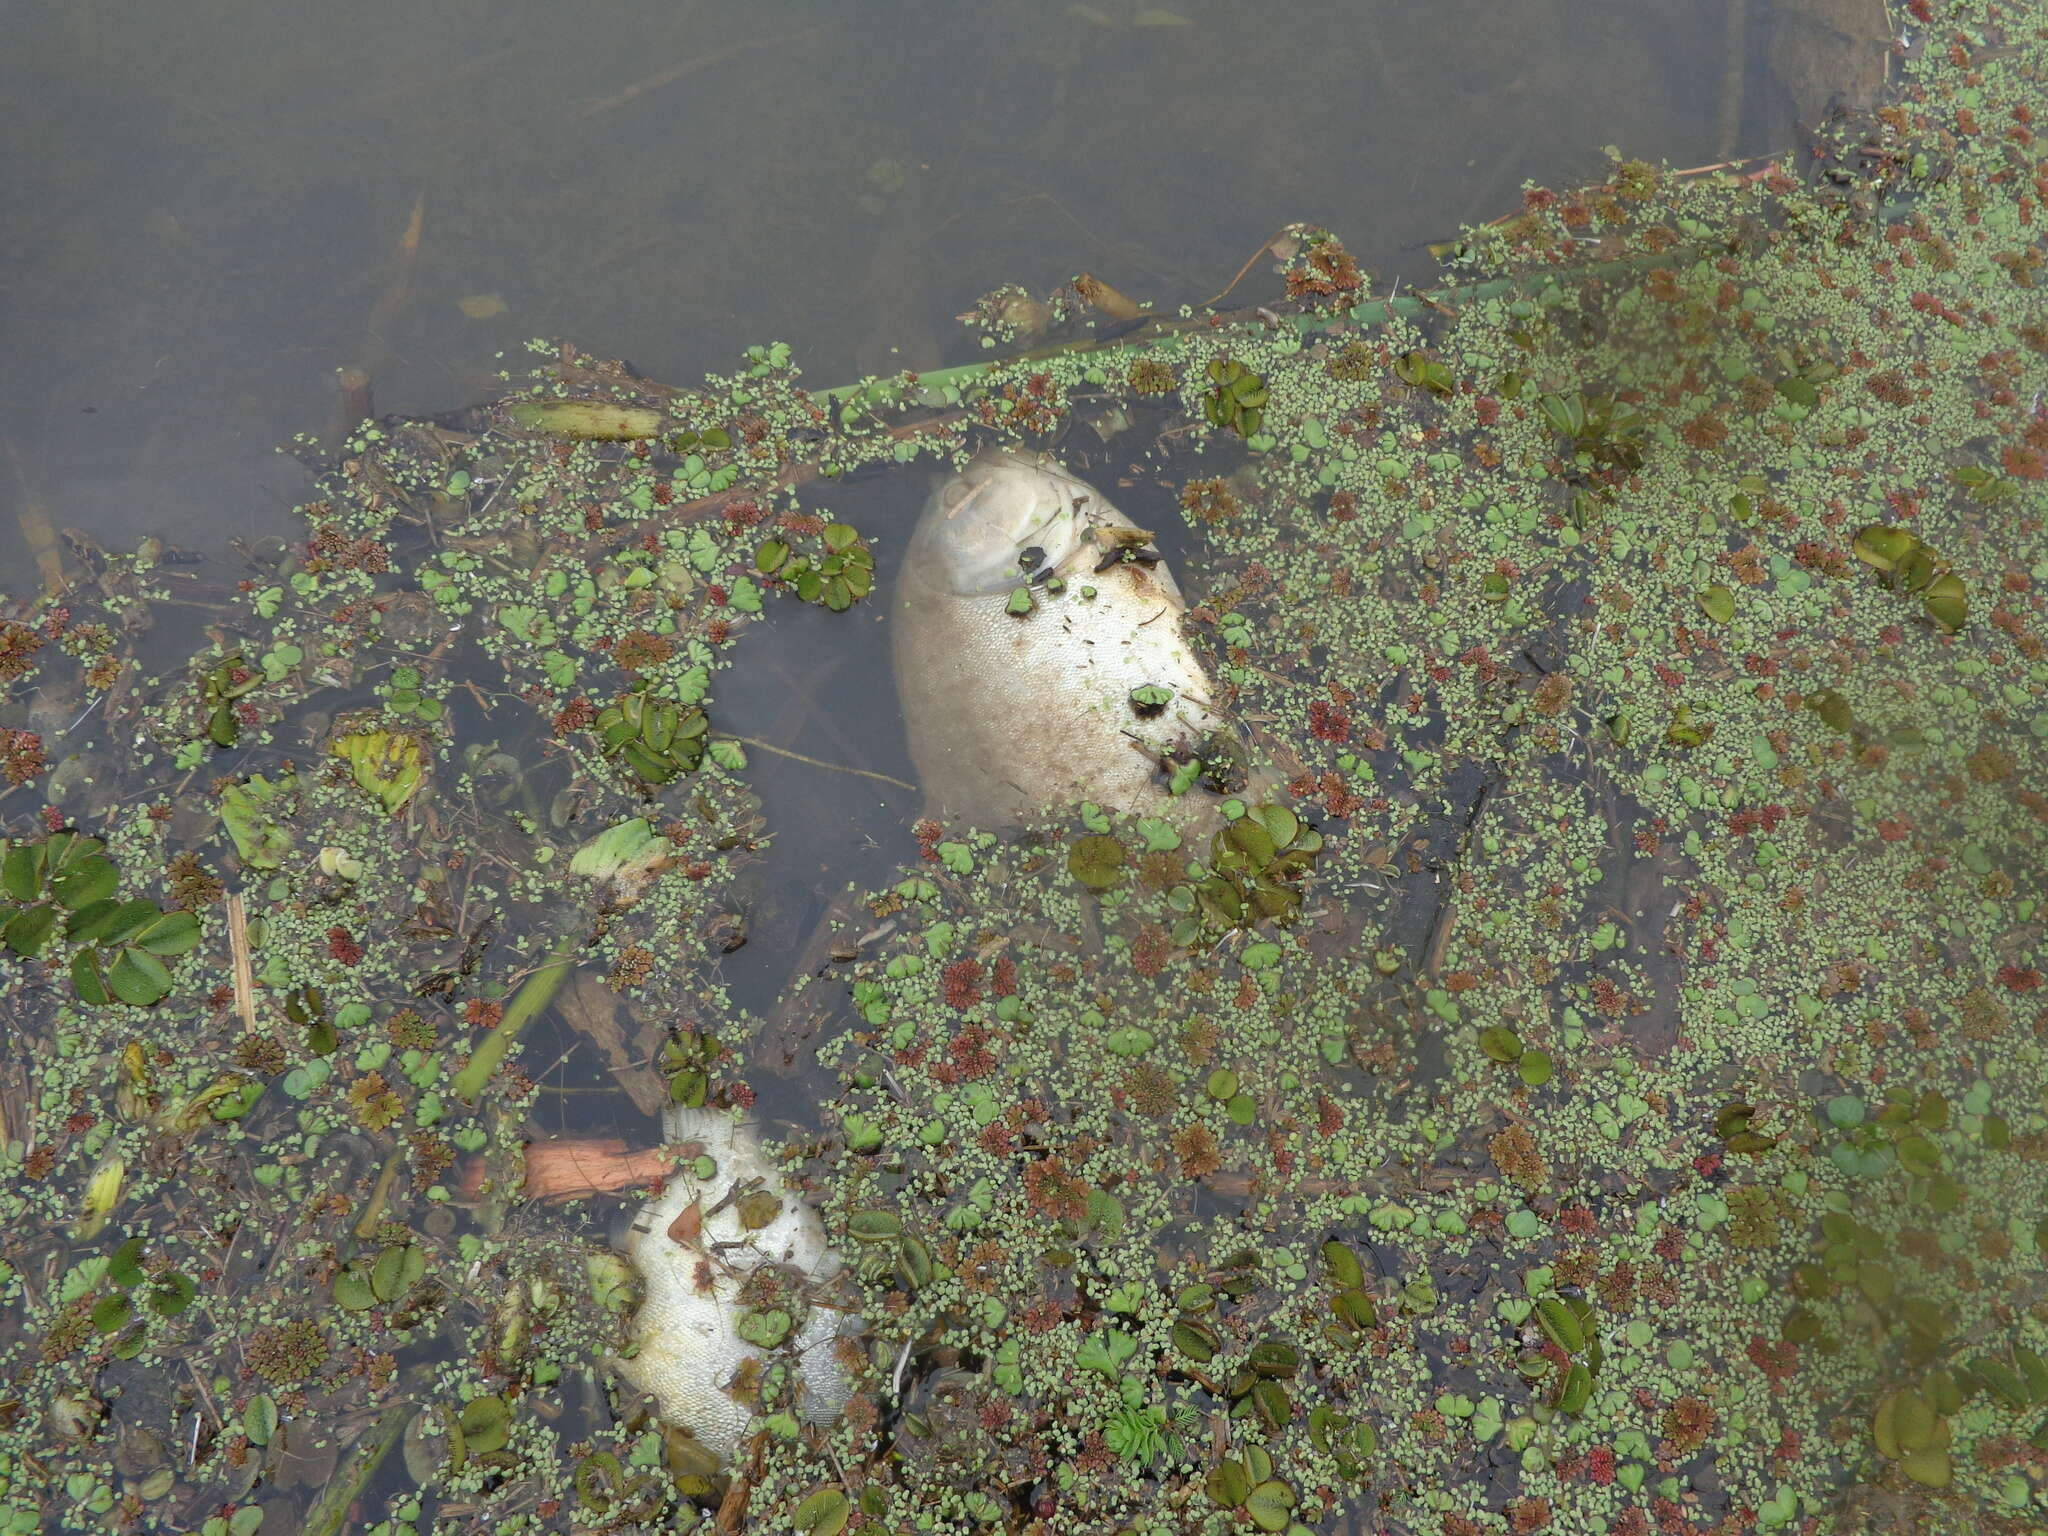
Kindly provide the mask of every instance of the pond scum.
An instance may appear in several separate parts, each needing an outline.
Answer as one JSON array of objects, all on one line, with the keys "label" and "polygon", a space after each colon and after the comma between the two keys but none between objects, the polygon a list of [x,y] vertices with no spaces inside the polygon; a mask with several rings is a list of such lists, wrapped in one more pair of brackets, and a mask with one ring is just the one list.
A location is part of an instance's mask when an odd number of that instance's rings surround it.
[{"label": "pond scum", "polygon": [[[2048,1527],[2048,1023],[2040,875],[2048,823],[2044,373],[2048,148],[2036,130],[2048,37],[2037,9],[1909,0],[1907,82],[1892,106],[1824,137],[1816,176],[1678,177],[1632,161],[1470,239],[1438,302],[1388,304],[1320,231],[1284,240],[1286,303],[927,379],[809,395],[780,344],[699,390],[670,391],[558,347],[502,403],[450,419],[364,425],[327,472],[291,557],[208,599],[180,568],[82,552],[83,577],[0,622],[5,1190],[0,1195],[0,1523],[6,1531],[685,1530],[836,1532],[2038,1532]],[[835,1429],[802,1426],[784,1365],[762,1373],[758,1427],[723,1469],[653,1422],[606,1368],[634,1306],[629,1273],[564,1213],[519,1198],[540,1012],[572,967],[624,1011],[618,1060],[652,1060],[675,1100],[746,1106],[751,1033],[715,979],[728,893],[775,828],[719,715],[722,669],[781,608],[873,602],[868,540],[831,514],[835,476],[1044,434],[1069,420],[1131,425],[1110,450],[1176,490],[1194,533],[1195,632],[1285,782],[1208,839],[1082,809],[1013,837],[925,823],[854,929],[880,932],[832,974],[816,1116],[786,1152],[848,1265],[857,1394]],[[765,1343],[799,1333],[802,1299],[761,1289],[748,1324]]]}]

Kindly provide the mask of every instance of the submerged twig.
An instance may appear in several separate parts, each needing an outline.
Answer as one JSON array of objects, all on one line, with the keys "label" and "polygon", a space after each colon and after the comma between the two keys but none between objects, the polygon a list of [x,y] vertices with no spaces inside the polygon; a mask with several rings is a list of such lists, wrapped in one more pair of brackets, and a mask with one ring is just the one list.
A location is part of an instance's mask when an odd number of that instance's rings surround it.
[{"label": "submerged twig", "polygon": [[917,792],[918,786],[906,780],[874,770],[833,763],[747,736],[732,735],[727,738],[743,745],[819,768],[868,778],[913,792]]},{"label": "submerged twig", "polygon": [[1285,225],[1266,239],[1244,263],[1225,287],[1216,294],[1203,301],[1197,308],[1206,308],[1217,303],[1233,291],[1258,262],[1271,251],[1273,246],[1285,233]]},{"label": "submerged twig", "polygon": [[792,33],[742,42],[699,55],[639,80],[614,94],[589,103],[571,114],[571,120],[586,120],[624,105],[644,94],[659,89],[695,74],[728,62],[748,52],[810,40],[830,30],[830,26],[819,26]]}]

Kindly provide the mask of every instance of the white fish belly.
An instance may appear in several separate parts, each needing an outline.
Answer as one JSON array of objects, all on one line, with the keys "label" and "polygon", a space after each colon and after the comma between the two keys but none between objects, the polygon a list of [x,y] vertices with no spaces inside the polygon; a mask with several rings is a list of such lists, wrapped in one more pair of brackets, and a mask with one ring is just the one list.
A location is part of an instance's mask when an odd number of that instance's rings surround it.
[{"label": "white fish belly", "polygon": [[[766,1160],[752,1131],[722,1113],[683,1110],[669,1115],[669,1136],[700,1141],[719,1167],[704,1181],[681,1169],[636,1219],[632,1258],[644,1284],[644,1298],[632,1327],[638,1352],[615,1363],[627,1382],[655,1397],[662,1419],[691,1431],[716,1456],[731,1458],[753,1413],[726,1388],[748,1364],[765,1365],[768,1356],[739,1336],[744,1310],[737,1298],[748,1271],[768,1262],[789,1265],[809,1281],[825,1280],[840,1269],[815,1210],[782,1186],[779,1172]],[[807,1421],[826,1424],[839,1417],[852,1386],[833,1349],[843,1314],[814,1306],[794,1345],[804,1390],[800,1411]],[[748,1234],[731,1205],[702,1221],[695,1239],[669,1237],[670,1226],[695,1202],[710,1212],[736,1184],[755,1182],[783,1198],[783,1212],[765,1227]]]}]

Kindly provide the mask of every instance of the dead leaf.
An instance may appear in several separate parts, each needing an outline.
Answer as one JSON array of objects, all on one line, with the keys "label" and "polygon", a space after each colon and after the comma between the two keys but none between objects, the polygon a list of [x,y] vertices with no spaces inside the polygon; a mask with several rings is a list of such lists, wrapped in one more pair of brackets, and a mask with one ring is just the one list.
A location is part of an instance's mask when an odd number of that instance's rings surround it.
[{"label": "dead leaf", "polygon": [[457,300],[458,307],[467,318],[474,320],[485,320],[507,313],[509,309],[507,302],[497,293],[468,295]]},{"label": "dead leaf", "polygon": [[599,1051],[617,1081],[641,1114],[657,1116],[667,1104],[667,1091],[658,1073],[627,1050],[618,997],[594,974],[578,973],[566,990],[558,1006],[563,1017],[579,1033],[588,1038]]},{"label": "dead leaf", "polygon": [[684,1245],[695,1245],[699,1240],[702,1232],[703,1218],[702,1199],[696,1198],[675,1217],[666,1232],[671,1241]]}]

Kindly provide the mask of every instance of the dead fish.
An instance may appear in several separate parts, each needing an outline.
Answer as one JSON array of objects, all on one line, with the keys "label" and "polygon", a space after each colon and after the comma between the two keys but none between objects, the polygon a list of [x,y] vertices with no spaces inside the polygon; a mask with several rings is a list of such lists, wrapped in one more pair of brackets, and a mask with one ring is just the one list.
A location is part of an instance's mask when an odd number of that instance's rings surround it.
[{"label": "dead fish", "polygon": [[[688,1430],[719,1459],[730,1459],[745,1433],[753,1409],[726,1389],[743,1371],[750,1378],[769,1356],[738,1331],[748,1309],[740,1300],[741,1287],[764,1266],[780,1265],[797,1293],[812,1294],[843,1267],[828,1243],[817,1211],[784,1186],[751,1124],[722,1111],[671,1107],[663,1121],[669,1140],[699,1142],[717,1167],[702,1179],[685,1163],[644,1207],[628,1235],[628,1254],[643,1280],[644,1298],[631,1326],[637,1352],[615,1363],[629,1383],[655,1397],[662,1419]],[[799,1409],[805,1420],[824,1425],[838,1418],[852,1386],[833,1346],[849,1318],[825,1306],[812,1304],[788,1344],[804,1387]],[[780,1202],[769,1215],[763,1200]]]},{"label": "dead fish", "polygon": [[[1186,605],[1173,575],[1144,532],[1097,491],[1046,455],[990,448],[936,488],[909,544],[891,620],[896,678],[910,746],[931,810],[989,826],[1013,823],[1044,807],[1090,801],[1109,809],[1196,824],[1216,815],[1216,790],[1235,790],[1246,760],[1237,732],[1214,703],[1214,683],[1182,631]],[[1169,765],[1201,760],[1205,778],[1179,796],[1169,792]]]}]

